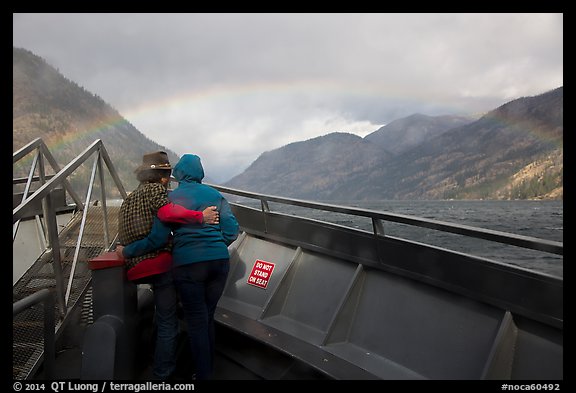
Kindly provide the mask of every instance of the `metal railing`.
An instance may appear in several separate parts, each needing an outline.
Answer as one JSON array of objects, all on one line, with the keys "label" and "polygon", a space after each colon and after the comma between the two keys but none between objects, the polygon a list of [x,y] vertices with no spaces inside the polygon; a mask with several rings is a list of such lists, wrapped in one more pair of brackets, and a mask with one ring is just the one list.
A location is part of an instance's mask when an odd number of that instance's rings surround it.
[{"label": "metal railing", "polygon": [[[13,186],[25,184],[22,199],[13,210],[13,241],[15,240],[22,219],[29,218],[34,206],[42,205],[42,213],[33,214],[39,229],[42,233],[41,238],[46,244],[42,257],[36,262],[52,263],[53,287],[41,289],[20,299],[14,291],[13,318],[20,319],[22,313],[40,302],[44,302],[44,331],[34,333],[35,337],[44,336],[45,375],[49,376],[53,374],[55,351],[55,341],[54,334],[58,335],[58,328],[65,325],[67,315],[71,310],[71,293],[75,279],[82,280],[86,277],[75,274],[91,199],[97,175],[100,183],[100,196],[103,227],[103,243],[102,251],[107,251],[115,244],[116,238],[112,238],[109,231],[107,202],[104,172],[104,164],[122,198],[126,198],[127,194],[101,140],[96,140],[87,148],[63,168],[59,166],[42,139],[38,138],[13,154],[13,165],[19,162],[25,157],[33,155],[27,178],[13,178]],[[53,192],[61,187],[65,189],[74,202],[73,206],[82,216],[69,275],[66,282],[63,270],[63,263],[56,214]],[[94,159],[90,175],[90,180],[84,201],[80,198],[68,179],[78,168],[93,157]],[[34,351],[35,360],[27,363],[36,365],[42,356]],[[54,174],[47,174],[45,160],[50,164]],[[31,191],[36,182],[38,186],[36,190]],[[88,276],[87,286],[91,282]],[[55,312],[59,320],[55,321]]]},{"label": "metal railing", "polygon": [[53,293],[48,289],[44,288],[25,298],[13,303],[13,317],[34,306],[40,303],[43,303],[44,317],[43,331],[44,363],[44,375],[46,379],[51,379],[54,374],[55,352],[55,324],[54,309],[55,305]]},{"label": "metal railing", "polygon": [[[61,170],[43,141],[38,138],[13,154],[13,165],[29,154],[35,153],[27,180],[22,202],[13,209],[13,235],[15,239],[20,221],[23,217],[27,208],[38,201],[42,203],[45,226],[47,233],[48,247],[52,250],[53,263],[56,282],[57,303],[60,308],[61,314],[65,314],[83,233],[83,229],[90,204],[96,173],[99,173],[103,218],[104,216],[104,244],[108,245],[107,250],[112,244],[107,224],[106,193],[102,161],[104,161],[111,176],[122,197],[126,198],[127,194],[101,140],[96,140],[87,148]],[[82,222],[74,257],[72,270],[67,285],[63,281],[59,252],[53,252],[60,249],[59,244],[56,217],[51,198],[51,191],[63,185],[75,202],[77,209],[83,211]],[[68,177],[85,162],[95,155],[87,194],[83,202],[71,186]],[[37,168],[40,187],[30,195],[28,195],[30,187],[34,178],[34,173]],[[48,179],[43,162],[45,158],[56,173]],[[15,179],[14,183],[19,183],[20,179]]]},{"label": "metal railing", "polygon": [[211,184],[209,185],[224,193],[259,200],[262,212],[270,212],[269,202],[273,202],[313,209],[346,214],[357,216],[367,217],[371,219],[374,234],[378,236],[385,236],[384,221],[410,225],[416,227],[426,228],[495,242],[559,255],[563,255],[563,242],[554,241],[493,230],[430,219],[400,214],[323,203],[256,193]]}]

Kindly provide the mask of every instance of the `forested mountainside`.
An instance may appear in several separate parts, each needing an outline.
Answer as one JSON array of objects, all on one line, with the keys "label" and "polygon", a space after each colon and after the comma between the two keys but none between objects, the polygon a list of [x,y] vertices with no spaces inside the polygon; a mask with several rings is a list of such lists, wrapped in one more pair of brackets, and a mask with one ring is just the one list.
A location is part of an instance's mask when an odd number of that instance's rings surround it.
[{"label": "forested mountainside", "polygon": [[563,199],[563,86],[554,90],[537,96],[519,98],[494,109],[478,119],[445,116],[439,117],[416,115],[394,121],[362,139],[341,133],[336,133],[296,143],[263,154],[245,171],[225,184],[237,188],[308,199],[327,200],[428,199]]},{"label": "forested mountainside", "polygon": [[[165,150],[169,155],[171,162],[177,162],[178,156],[167,148],[149,139],[139,131],[106,102],[65,77],[57,70],[40,57],[25,49],[13,48],[13,151],[18,150],[36,138],[42,138],[49,148],[60,166],[64,166],[96,140],[102,140],[127,191],[131,191],[137,184],[133,171],[142,162],[142,154],[157,150]],[[73,174],[71,181],[73,185],[86,184],[91,170],[90,165],[85,165]],[[15,174],[26,176],[28,172],[15,165],[14,170]]]}]

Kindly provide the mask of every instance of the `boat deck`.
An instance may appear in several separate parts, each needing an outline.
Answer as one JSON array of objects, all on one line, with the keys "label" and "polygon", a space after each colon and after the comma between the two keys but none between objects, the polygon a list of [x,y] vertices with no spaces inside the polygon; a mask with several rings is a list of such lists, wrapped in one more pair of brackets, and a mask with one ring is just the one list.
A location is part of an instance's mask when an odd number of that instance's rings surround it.
[{"label": "boat deck", "polygon": [[[563,256],[563,243],[413,216],[291,199],[214,186],[223,193],[258,200],[260,209],[239,202],[230,204],[240,224],[241,234],[230,247],[230,271],[215,317],[218,329],[217,379],[474,380],[484,379],[539,380],[559,380],[563,379],[563,279],[467,253],[388,235],[383,224],[394,222]],[[67,184],[66,177],[93,153],[105,163],[120,190],[124,191],[100,140],[13,209],[14,230],[32,203],[46,199],[48,237],[59,252],[52,256],[49,247],[14,286],[13,379],[32,379],[50,375],[50,352],[56,349],[56,376],[65,379],[102,379],[149,378],[153,335],[151,291],[127,282],[122,263],[91,271],[87,263],[111,248],[117,233],[117,206],[89,205],[73,198],[82,208],[62,231],[56,232],[56,222],[50,214],[52,188]],[[305,208],[370,218],[373,230],[369,231],[271,210],[268,202],[288,204]],[[55,316],[55,345],[44,339],[46,320],[41,306],[33,302],[38,293],[53,293],[56,305],[47,315]],[[186,379],[191,368],[185,340],[181,339],[178,378]],[[93,180],[98,166],[96,161],[93,167]],[[25,154],[17,151],[14,160]]]},{"label": "boat deck", "polygon": [[[330,380],[328,376],[289,355],[273,350],[267,345],[225,327],[218,323],[216,328],[217,342],[214,380],[238,381],[243,380]],[[52,380],[81,380],[82,371],[81,367],[82,351],[81,347],[75,346],[68,348],[61,349],[57,355]],[[170,381],[176,382],[193,381],[193,368],[186,339],[186,332],[182,331],[179,337],[177,368]],[[152,365],[153,354],[151,345],[141,347],[143,351],[139,353],[140,361],[134,380],[141,381],[153,380]],[[44,370],[41,365],[33,379],[40,380],[46,380]],[[153,338],[149,336],[149,343],[153,342]]]}]

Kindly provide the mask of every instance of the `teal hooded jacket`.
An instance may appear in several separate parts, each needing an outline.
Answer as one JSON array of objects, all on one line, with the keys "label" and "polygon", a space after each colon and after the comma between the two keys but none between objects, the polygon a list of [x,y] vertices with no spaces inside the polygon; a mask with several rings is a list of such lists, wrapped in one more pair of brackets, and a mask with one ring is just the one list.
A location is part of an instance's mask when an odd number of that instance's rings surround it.
[{"label": "teal hooded jacket", "polygon": [[172,253],[174,267],[197,262],[229,258],[228,246],[239,236],[239,225],[236,218],[232,212],[228,202],[217,189],[201,183],[204,176],[204,171],[199,157],[192,154],[184,154],[174,168],[172,174],[178,183],[178,187],[168,194],[169,199],[174,203],[191,210],[201,211],[210,206],[217,206],[220,216],[219,224],[213,225],[192,223],[172,226],[173,242]]}]

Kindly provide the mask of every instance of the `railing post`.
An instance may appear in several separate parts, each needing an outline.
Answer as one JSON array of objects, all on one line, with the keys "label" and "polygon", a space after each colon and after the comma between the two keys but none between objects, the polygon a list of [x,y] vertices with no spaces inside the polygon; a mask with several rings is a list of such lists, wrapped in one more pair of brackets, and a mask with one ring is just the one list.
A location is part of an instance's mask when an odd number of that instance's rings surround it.
[{"label": "railing post", "polygon": [[55,277],[56,284],[55,282],[57,301],[61,316],[66,315],[66,306],[64,288],[65,284],[62,270],[61,261],[60,248],[56,216],[52,202],[52,198],[49,192],[45,197],[46,204],[45,217],[46,224],[48,231],[49,244],[52,251],[52,256],[53,260],[52,265]]},{"label": "railing post", "polygon": [[102,161],[103,160],[100,153],[102,149],[99,149],[97,161],[98,167],[99,178],[101,190],[101,199],[103,219],[103,223],[104,229],[103,227],[104,237],[104,243],[106,250],[110,245],[110,239],[108,219],[107,210],[106,193],[104,175]]},{"label": "railing post", "polygon": [[92,271],[93,304],[95,321],[85,332],[82,354],[82,379],[94,380],[107,379],[132,379],[135,371],[134,365],[135,339],[135,325],[137,309],[137,289],[135,284],[127,280],[124,265],[124,260],[117,257],[116,252],[111,250],[89,261],[89,267]]},{"label": "railing post", "polygon": [[[93,165],[90,179],[88,188],[81,222],[76,246],[69,278],[64,300],[66,305],[67,303],[71,292],[77,261],[81,246],[83,234],[89,208],[89,203],[91,196],[95,177],[95,173],[97,168],[98,159],[98,155],[97,155]],[[106,249],[108,245],[104,244],[104,249]]]}]

